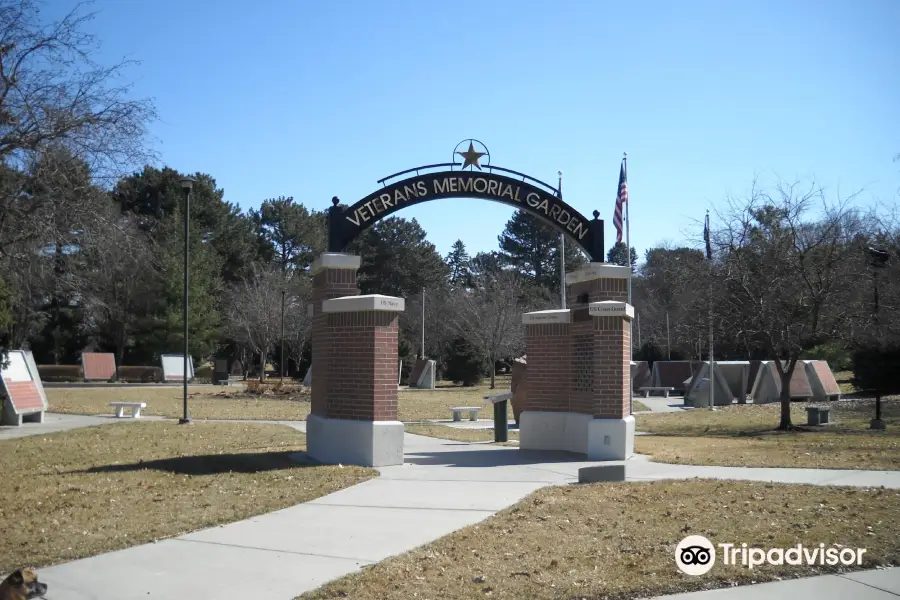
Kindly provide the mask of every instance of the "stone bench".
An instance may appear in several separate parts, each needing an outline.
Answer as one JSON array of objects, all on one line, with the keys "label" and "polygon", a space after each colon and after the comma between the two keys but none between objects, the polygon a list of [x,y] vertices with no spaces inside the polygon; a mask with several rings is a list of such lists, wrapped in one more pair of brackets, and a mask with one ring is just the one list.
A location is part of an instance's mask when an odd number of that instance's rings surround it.
[{"label": "stone bench", "polygon": [[111,402],[109,405],[115,408],[115,415],[118,419],[124,417],[124,412],[125,408],[132,408],[132,418],[140,418],[141,409],[146,408],[146,403],[142,402]]},{"label": "stone bench", "polygon": [[452,415],[452,419],[455,423],[461,421],[461,413],[464,411],[469,411],[470,415],[469,421],[478,421],[478,413],[481,407],[451,407]]},{"label": "stone bench", "polygon": [[647,387],[642,387],[638,390],[643,393],[643,398],[649,398],[651,392],[663,392],[663,397],[668,399],[670,391],[674,391],[674,387],[656,387],[651,386]]},{"label": "stone bench", "polygon": [[830,409],[827,407],[806,407],[807,414],[807,425],[815,426],[818,425],[824,425],[829,423],[829,417]]}]

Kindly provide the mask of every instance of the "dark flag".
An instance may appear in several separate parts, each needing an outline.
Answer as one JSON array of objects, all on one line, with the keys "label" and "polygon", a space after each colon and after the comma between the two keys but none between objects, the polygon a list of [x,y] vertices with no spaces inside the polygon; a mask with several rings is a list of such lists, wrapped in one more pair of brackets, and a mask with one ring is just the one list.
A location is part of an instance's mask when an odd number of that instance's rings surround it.
[{"label": "dark flag", "polygon": [[705,221],[704,232],[703,234],[705,243],[706,251],[706,256],[708,260],[712,260],[712,250],[710,233],[709,218],[709,213],[707,210]]}]

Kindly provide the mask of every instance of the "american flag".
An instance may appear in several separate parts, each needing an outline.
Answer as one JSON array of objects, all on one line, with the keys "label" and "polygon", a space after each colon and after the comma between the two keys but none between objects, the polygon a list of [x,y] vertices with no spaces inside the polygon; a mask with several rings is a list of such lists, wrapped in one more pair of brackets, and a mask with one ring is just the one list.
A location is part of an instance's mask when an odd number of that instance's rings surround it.
[{"label": "american flag", "polygon": [[620,170],[620,175],[613,222],[617,232],[617,243],[621,243],[623,236],[623,228],[625,204],[628,200],[627,181],[627,177],[624,160],[623,161]]}]

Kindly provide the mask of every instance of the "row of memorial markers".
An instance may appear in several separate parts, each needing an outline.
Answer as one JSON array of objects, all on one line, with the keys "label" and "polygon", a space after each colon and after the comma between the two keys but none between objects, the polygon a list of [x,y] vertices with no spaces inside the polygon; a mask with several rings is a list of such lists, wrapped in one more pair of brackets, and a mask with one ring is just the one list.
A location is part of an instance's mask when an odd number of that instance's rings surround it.
[{"label": "row of memorial markers", "polygon": [[[41,422],[49,406],[40,375],[31,352],[26,349],[8,352],[6,366],[1,369],[3,398],[3,425],[20,425],[24,422]],[[716,361],[713,372],[714,402],[718,405],[747,402],[748,398],[755,404],[776,402],[780,400],[781,382],[773,361]],[[632,362],[632,392],[640,393],[644,388],[671,388],[675,395],[683,395],[687,406],[708,406],[710,369],[708,361],[655,361],[651,367],[647,361]],[[839,400],[841,392],[827,361],[806,360],[799,363],[792,376],[790,389],[791,399],[821,401]],[[85,353],[81,356],[84,381],[109,381],[115,378],[116,367],[113,353]],[[415,364],[410,379],[412,387],[434,389],[435,361],[418,359]],[[164,382],[184,382],[183,355],[163,355],[161,359]],[[227,380],[227,362],[219,360],[215,371],[224,371]],[[188,381],[194,379],[193,359],[190,359]],[[312,373],[310,368],[303,383],[310,386]],[[526,370],[527,359],[516,360]]]}]

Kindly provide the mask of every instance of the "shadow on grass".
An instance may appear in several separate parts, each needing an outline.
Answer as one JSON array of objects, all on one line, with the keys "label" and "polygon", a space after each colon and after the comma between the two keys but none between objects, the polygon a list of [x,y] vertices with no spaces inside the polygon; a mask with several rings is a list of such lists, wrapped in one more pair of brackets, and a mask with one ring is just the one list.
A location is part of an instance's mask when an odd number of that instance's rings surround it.
[{"label": "shadow on grass", "polygon": [[315,466],[312,462],[303,460],[304,453],[293,451],[289,452],[255,453],[225,454],[190,456],[153,460],[127,464],[103,465],[71,473],[92,473],[136,472],[143,470],[157,470],[182,475],[214,475],[230,473],[251,474],[284,469]]}]

